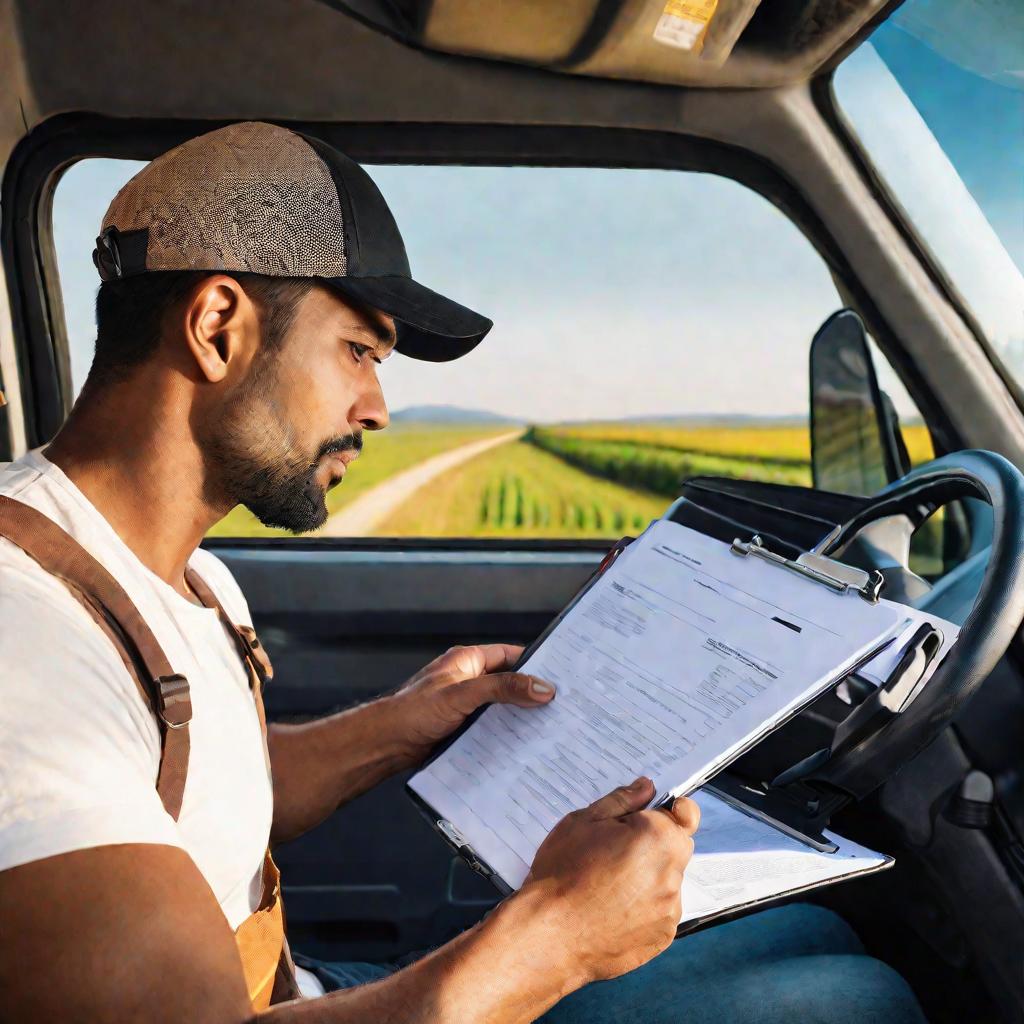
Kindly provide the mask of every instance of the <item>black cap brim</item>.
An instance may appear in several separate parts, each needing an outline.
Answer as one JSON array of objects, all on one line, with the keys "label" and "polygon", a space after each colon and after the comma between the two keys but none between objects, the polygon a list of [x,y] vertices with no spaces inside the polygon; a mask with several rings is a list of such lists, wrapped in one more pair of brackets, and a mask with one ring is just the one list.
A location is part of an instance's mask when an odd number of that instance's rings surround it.
[{"label": "black cap brim", "polygon": [[376,277],[342,277],[326,279],[329,284],[343,294],[394,318],[396,322],[396,350],[409,357],[434,362],[450,361],[468,353],[484,338],[493,325],[491,320],[459,304],[404,276],[380,276]]}]

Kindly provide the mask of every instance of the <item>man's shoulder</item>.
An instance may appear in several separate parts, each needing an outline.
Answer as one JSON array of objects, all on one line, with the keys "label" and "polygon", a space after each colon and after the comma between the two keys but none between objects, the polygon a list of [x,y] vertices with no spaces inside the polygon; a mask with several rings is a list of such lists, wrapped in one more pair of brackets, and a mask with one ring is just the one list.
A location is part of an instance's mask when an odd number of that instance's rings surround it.
[{"label": "man's shoulder", "polygon": [[91,621],[87,613],[68,588],[60,579],[43,568],[16,544],[4,537],[0,537],[0,631],[8,632],[25,618],[50,620],[53,625],[60,623],[87,624]]},{"label": "man's shoulder", "polygon": [[[120,729],[128,738],[127,745],[140,744],[145,758],[159,750],[159,735],[116,648],[62,581],[44,570],[14,544],[0,538],[0,649],[4,652],[0,686],[0,731],[8,730],[25,738],[69,729],[69,721],[90,722],[100,733]],[[3,741],[0,751],[10,743]]]},{"label": "man's shoulder", "polygon": [[117,680],[128,675],[119,654],[86,610],[60,579],[45,571],[18,547],[0,538],[0,648],[4,651],[5,675],[9,683],[17,675],[28,681],[56,674],[82,677],[90,674],[113,675]]}]

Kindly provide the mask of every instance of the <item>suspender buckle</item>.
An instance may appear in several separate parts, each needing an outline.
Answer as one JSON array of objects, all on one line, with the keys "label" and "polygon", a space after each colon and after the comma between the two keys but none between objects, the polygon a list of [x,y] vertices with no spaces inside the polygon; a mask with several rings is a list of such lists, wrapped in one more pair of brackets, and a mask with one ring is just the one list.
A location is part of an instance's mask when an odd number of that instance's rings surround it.
[{"label": "suspender buckle", "polygon": [[261,694],[265,687],[266,683],[273,678],[273,670],[270,660],[252,627],[238,624],[235,629],[243,642],[246,658],[255,673],[260,685]]},{"label": "suspender buckle", "polygon": [[192,707],[190,697],[188,678],[181,674],[159,676],[154,680],[157,696],[157,713],[162,722],[170,729],[175,730],[180,729],[188,725],[192,717]]}]

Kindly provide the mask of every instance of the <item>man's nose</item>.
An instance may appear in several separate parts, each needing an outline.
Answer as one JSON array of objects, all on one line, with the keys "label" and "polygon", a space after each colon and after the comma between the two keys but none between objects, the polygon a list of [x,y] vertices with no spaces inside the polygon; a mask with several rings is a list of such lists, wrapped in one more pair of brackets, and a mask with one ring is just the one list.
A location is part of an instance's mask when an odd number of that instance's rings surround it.
[{"label": "man's nose", "polygon": [[353,412],[352,419],[359,423],[364,430],[382,430],[388,425],[390,418],[386,402],[378,379],[375,374],[372,384],[367,386],[360,394]]}]

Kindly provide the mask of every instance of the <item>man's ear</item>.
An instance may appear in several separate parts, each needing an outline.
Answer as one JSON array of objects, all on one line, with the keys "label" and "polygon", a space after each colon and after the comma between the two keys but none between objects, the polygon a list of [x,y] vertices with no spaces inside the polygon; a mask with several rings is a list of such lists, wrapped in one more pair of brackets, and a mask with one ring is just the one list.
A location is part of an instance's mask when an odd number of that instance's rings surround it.
[{"label": "man's ear", "polygon": [[201,378],[216,384],[247,369],[259,344],[260,330],[257,309],[238,281],[227,275],[217,274],[204,279],[192,292],[184,308],[184,341]]}]

